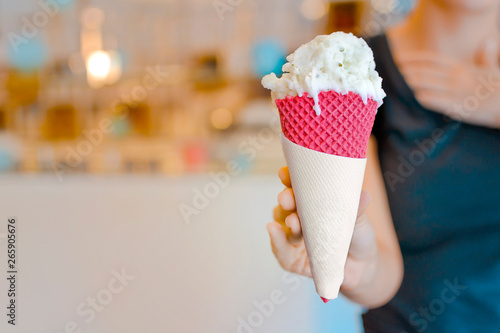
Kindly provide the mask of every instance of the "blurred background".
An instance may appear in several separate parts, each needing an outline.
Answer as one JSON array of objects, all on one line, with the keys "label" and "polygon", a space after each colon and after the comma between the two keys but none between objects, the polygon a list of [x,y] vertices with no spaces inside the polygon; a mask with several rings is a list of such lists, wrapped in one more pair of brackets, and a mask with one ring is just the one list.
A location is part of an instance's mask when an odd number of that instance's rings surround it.
[{"label": "blurred background", "polygon": [[249,136],[268,126],[274,115],[268,92],[260,86],[260,77],[271,72],[280,73],[287,54],[316,35],[341,30],[363,35],[376,34],[411,9],[411,1],[383,0],[363,1],[281,0],[101,0],[25,0],[13,1],[1,0],[0,5],[0,131],[1,135],[0,170],[28,173],[43,172],[132,173],[159,173],[171,175],[224,169],[227,161],[235,160],[248,172],[274,172],[282,163],[279,145],[271,143],[269,149],[254,157],[238,146]]},{"label": "blurred background", "polygon": [[[279,75],[287,54],[317,35],[341,30],[363,36],[375,35],[405,16],[415,4],[410,0],[333,1],[313,0],[0,0],[0,195],[3,212],[25,219],[24,233],[33,240],[25,243],[25,265],[38,268],[40,257],[57,255],[61,249],[74,249],[81,261],[67,261],[76,274],[87,276],[88,285],[75,283],[74,275],[61,274],[61,279],[37,286],[44,290],[67,284],[69,292],[61,293],[60,308],[72,307],[108,281],[103,271],[119,262],[132,268],[148,259],[159,264],[156,268],[138,266],[137,271],[166,275],[163,282],[172,286],[158,289],[155,280],[144,277],[141,288],[157,296],[164,310],[154,304],[157,318],[168,311],[180,319],[153,323],[145,332],[175,332],[357,332],[360,309],[341,299],[324,307],[315,294],[310,281],[303,281],[304,287],[269,318],[254,303],[269,299],[271,290],[289,291],[291,284],[272,256],[265,228],[281,187],[275,175],[284,162],[279,141],[279,122],[268,92],[259,83],[263,75],[273,72]],[[92,324],[92,332],[134,331],[127,313],[141,312],[140,308],[123,308],[139,299],[138,295],[113,303],[116,313]],[[26,300],[26,312],[40,320],[24,327],[50,333],[62,329],[65,319],[48,320],[39,306],[47,297],[35,288]],[[147,259],[117,253],[128,253],[138,244],[149,244]],[[194,290],[188,286],[205,284],[209,275],[207,287],[198,289],[180,304],[177,290]],[[90,235],[91,242],[74,233],[96,228],[99,223],[102,232]],[[117,237],[117,222],[133,237]],[[204,268],[200,274],[186,268],[189,264]],[[82,255],[92,249],[103,250],[92,257]],[[36,269],[26,284],[36,283],[38,274]],[[47,228],[29,228],[35,225],[53,226],[49,235]],[[150,232],[163,236],[151,242]],[[254,315],[254,311],[261,311],[262,323]],[[51,268],[52,272],[64,269],[57,265]]]}]

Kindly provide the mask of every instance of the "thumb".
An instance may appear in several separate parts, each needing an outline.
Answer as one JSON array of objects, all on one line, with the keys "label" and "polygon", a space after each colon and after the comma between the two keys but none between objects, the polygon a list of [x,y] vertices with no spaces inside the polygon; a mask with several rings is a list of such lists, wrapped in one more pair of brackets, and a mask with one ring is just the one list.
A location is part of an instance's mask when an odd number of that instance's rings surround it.
[{"label": "thumb", "polygon": [[498,67],[499,64],[498,59],[499,61],[498,55],[499,49],[499,45],[498,40],[490,37],[482,43],[478,52],[476,56],[476,60],[478,65],[489,67]]}]

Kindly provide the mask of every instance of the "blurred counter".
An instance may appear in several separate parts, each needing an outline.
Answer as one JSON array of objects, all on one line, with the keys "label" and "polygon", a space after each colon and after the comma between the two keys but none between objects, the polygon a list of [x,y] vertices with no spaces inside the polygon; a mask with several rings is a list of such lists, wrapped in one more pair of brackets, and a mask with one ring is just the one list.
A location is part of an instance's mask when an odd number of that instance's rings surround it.
[{"label": "blurred counter", "polygon": [[[0,236],[5,238],[7,217],[16,217],[18,222],[19,272],[19,332],[63,332],[66,324],[75,321],[84,332],[151,332],[227,332],[325,332],[337,327],[343,332],[355,332],[359,309],[339,300],[325,307],[315,293],[311,282],[283,272],[272,255],[265,226],[271,219],[271,212],[282,186],[276,176],[233,176],[226,183],[204,175],[172,178],[156,176],[68,176],[61,182],[51,175],[2,175],[0,179],[0,209],[1,213]],[[119,293],[109,294],[108,285],[121,270],[133,277]],[[103,309],[94,313],[88,305],[89,299],[96,298]],[[182,208],[188,205],[194,213],[187,220]],[[6,281],[2,280],[0,287],[6,291]],[[4,302],[6,297],[2,292],[0,302]],[[1,270],[7,270],[3,260]]]}]

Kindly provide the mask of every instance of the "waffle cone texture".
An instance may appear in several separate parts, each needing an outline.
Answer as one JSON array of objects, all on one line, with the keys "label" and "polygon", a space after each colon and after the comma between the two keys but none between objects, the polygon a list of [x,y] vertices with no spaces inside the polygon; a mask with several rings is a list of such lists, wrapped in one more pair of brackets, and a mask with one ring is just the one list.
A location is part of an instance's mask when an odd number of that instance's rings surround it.
[{"label": "waffle cone texture", "polygon": [[340,156],[356,158],[365,158],[368,143],[377,110],[377,103],[369,98],[366,105],[359,95],[351,92],[349,94],[343,95],[333,91],[319,93],[320,116],[316,115],[314,108],[314,100],[305,94],[301,97],[298,96],[275,100],[279,110],[282,130],[283,134],[291,141],[306,148],[325,153]]}]

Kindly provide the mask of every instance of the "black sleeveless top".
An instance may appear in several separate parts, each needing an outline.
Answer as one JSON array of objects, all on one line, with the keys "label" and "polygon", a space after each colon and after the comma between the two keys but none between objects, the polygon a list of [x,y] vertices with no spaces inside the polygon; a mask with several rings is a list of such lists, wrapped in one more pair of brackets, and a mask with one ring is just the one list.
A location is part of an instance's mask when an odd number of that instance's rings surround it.
[{"label": "black sleeveless top", "polygon": [[367,41],[373,50],[378,72],[383,79],[383,88],[387,95],[378,113],[373,131],[379,145],[379,157],[392,215],[404,260],[405,273],[402,285],[396,296],[386,306],[371,310],[363,315],[365,332],[403,333],[426,332],[448,333],[475,332],[485,333],[500,332],[500,131],[453,121],[420,105],[395,64],[385,35],[379,35]]}]

